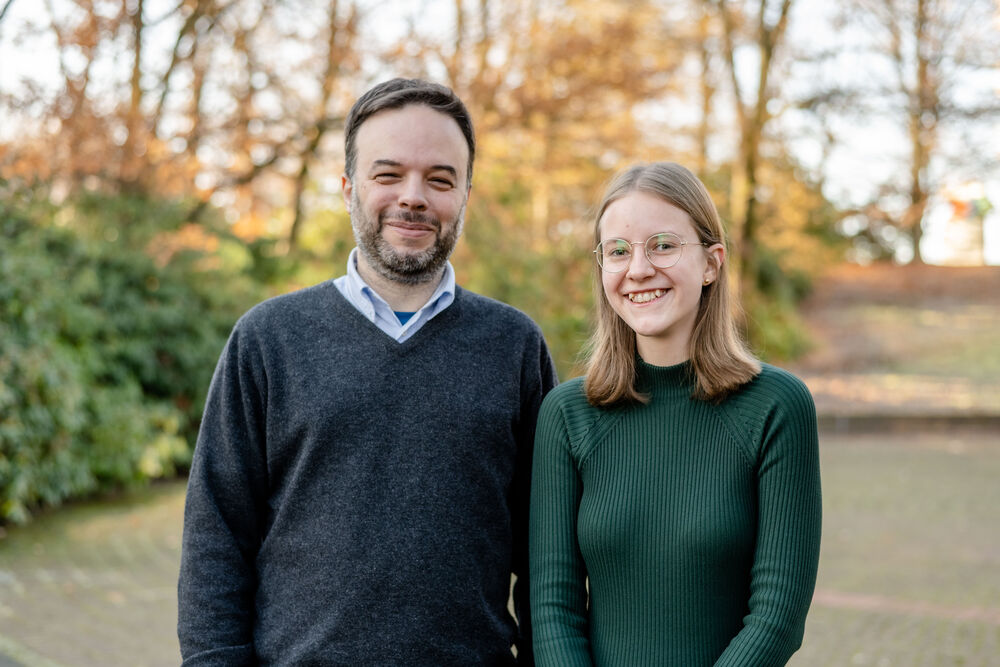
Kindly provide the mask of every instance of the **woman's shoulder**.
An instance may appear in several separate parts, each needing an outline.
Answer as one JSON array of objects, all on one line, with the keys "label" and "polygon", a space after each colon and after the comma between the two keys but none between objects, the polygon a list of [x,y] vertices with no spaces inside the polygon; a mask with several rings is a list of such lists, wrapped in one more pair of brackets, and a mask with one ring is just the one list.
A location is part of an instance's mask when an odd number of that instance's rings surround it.
[{"label": "woman's shoulder", "polygon": [[725,400],[719,408],[749,436],[751,441],[759,441],[768,429],[780,424],[794,423],[815,424],[815,405],[811,394],[805,383],[791,372],[763,362],[760,374]]},{"label": "woman's shoulder", "polygon": [[560,410],[564,408],[575,408],[584,406],[591,407],[587,401],[584,389],[584,376],[573,378],[561,383],[548,392],[543,401],[543,409],[554,410]]},{"label": "woman's shoulder", "polygon": [[584,377],[577,377],[560,384],[546,395],[539,414],[539,432],[551,436],[558,434],[556,440],[565,444],[577,460],[582,462],[593,449],[600,443],[602,436],[621,416],[622,410],[618,408],[602,408],[591,405],[587,399],[584,389]]},{"label": "woman's shoulder", "polygon": [[756,401],[764,401],[781,405],[793,405],[803,402],[811,405],[813,401],[810,391],[804,382],[798,377],[789,371],[767,363],[762,363],[760,373],[736,395],[745,395],[748,399]]},{"label": "woman's shoulder", "polygon": [[593,406],[588,402],[584,389],[584,377],[576,377],[560,384],[547,394],[540,409],[539,420],[551,421],[557,420],[563,423],[568,431],[575,434],[581,434],[589,430],[594,423],[602,418],[607,410]]}]

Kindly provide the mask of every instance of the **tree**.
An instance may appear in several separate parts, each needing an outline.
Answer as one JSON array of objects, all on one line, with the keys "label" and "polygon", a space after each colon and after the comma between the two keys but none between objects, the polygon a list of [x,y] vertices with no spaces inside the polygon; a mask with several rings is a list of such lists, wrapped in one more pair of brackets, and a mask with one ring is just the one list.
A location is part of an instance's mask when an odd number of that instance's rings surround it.
[{"label": "tree", "polygon": [[1000,35],[997,6],[989,0],[852,0],[844,5],[837,19],[842,34],[852,36],[835,51],[815,54],[815,61],[824,66],[833,61],[842,66],[863,63],[866,76],[831,82],[828,77],[816,77],[817,84],[803,100],[802,105],[828,121],[837,117],[865,125],[881,119],[895,129],[900,150],[890,156],[897,168],[887,168],[863,200],[854,202],[855,220],[870,242],[883,245],[890,254],[897,251],[895,237],[901,234],[913,251],[913,262],[923,262],[920,244],[929,203],[946,186],[999,173],[995,159],[996,146],[982,139],[996,135],[1000,106],[995,90],[1000,68]]},{"label": "tree", "polygon": [[[722,54],[729,80],[738,129],[739,155],[733,174],[734,178],[730,200],[730,219],[735,226],[733,234],[738,253],[739,271],[744,287],[756,285],[759,236],[761,221],[759,206],[760,167],[762,162],[761,147],[767,125],[772,118],[772,101],[778,96],[778,89],[773,80],[776,56],[783,43],[793,0],[733,3],[728,0],[703,0],[715,10],[722,29]],[[756,80],[743,83],[741,79],[738,59],[740,50],[750,52],[756,66]],[[754,5],[748,13],[746,5]]]},{"label": "tree", "polygon": [[4,148],[3,178],[47,182],[63,196],[83,190],[199,198],[190,216],[197,219],[213,196],[237,212],[248,235],[266,234],[276,226],[273,217],[289,212],[283,224],[288,246],[293,248],[302,225],[310,165],[324,156],[326,132],[337,125],[353,93],[353,76],[346,84],[341,77],[354,69],[360,56],[354,45],[359,10],[351,0],[331,0],[325,5],[301,1],[271,0],[249,3],[232,0],[121,0],[111,3],[88,0],[45,0],[41,9],[14,23],[9,1],[3,5],[5,31],[22,40],[54,40],[59,60],[58,83],[49,89],[46,76],[27,77],[20,91],[0,96],[5,122],[15,123],[26,131]]},{"label": "tree", "polygon": [[308,184],[311,165],[316,160],[319,147],[326,133],[335,122],[342,123],[343,117],[334,119],[329,108],[334,98],[335,89],[345,63],[352,62],[351,49],[356,35],[358,14],[356,6],[350,5],[346,20],[339,16],[339,0],[330,0],[329,4],[327,28],[326,58],[322,76],[321,92],[316,107],[315,122],[309,133],[307,143],[299,156],[300,166],[294,180],[293,216],[288,235],[289,248],[297,247],[300,230],[304,216],[304,206],[303,199]]}]

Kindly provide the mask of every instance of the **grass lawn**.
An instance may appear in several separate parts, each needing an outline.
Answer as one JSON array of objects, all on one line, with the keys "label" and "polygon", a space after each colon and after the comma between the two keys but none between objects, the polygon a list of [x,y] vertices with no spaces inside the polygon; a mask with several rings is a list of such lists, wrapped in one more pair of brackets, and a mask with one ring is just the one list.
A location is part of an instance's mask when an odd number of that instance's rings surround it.
[{"label": "grass lawn", "polygon": [[909,416],[1000,415],[1000,365],[1000,267],[961,268],[930,266],[883,266],[860,267],[844,265],[816,281],[814,292],[803,305],[802,314],[814,346],[810,352],[789,366],[809,384],[821,412],[830,415],[873,414]]}]

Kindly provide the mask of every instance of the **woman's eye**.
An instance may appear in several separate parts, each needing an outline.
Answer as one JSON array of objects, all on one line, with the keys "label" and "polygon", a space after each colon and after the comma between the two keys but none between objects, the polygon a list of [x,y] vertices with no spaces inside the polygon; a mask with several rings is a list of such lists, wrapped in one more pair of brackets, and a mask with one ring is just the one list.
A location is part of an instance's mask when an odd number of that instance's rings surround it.
[{"label": "woman's eye", "polygon": [[667,253],[675,250],[680,247],[677,239],[674,238],[670,235],[656,235],[648,241],[648,246],[653,252],[662,253]]}]

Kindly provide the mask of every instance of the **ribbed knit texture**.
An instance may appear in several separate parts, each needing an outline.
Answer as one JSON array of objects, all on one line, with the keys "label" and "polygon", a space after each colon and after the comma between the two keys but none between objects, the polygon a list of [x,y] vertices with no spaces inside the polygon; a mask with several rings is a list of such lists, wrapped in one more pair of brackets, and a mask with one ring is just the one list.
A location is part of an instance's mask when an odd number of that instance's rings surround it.
[{"label": "ribbed knit texture", "polygon": [[782,666],[800,645],[817,571],[821,522],[820,482],[815,408],[806,387],[792,375],[766,364],[757,378],[719,405],[691,399],[690,365],[656,367],[640,362],[639,385],[652,396],[650,404],[598,410],[586,402],[579,377],[556,388],[544,401],[538,422],[532,485],[530,552],[535,655],[538,667]]},{"label": "ribbed knit texture", "polygon": [[[330,282],[261,303],[237,322],[211,384],[188,487],[179,589],[179,633],[185,665],[257,665],[427,666],[514,665],[511,643],[519,642],[518,664],[531,665],[527,594],[527,499],[535,421],[542,397],[556,382],[553,367],[538,327],[516,309],[457,288],[455,302],[403,343],[396,343],[360,314]],[[521,622],[520,632],[507,608],[512,572],[520,578],[515,600]]]}]

